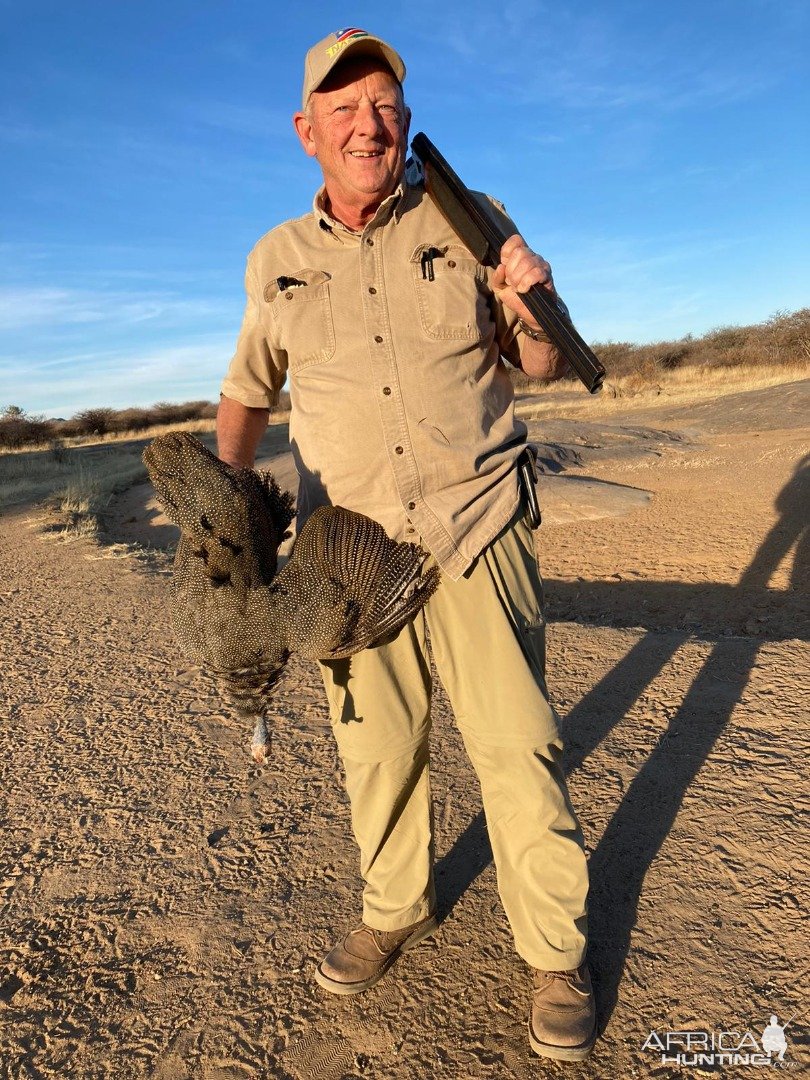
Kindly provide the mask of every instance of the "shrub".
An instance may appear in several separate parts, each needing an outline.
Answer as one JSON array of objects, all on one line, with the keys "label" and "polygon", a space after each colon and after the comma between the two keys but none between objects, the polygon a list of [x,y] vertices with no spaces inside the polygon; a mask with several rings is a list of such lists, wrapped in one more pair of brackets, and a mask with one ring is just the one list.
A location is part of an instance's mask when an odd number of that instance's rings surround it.
[{"label": "shrub", "polygon": [[156,403],[151,410],[153,424],[159,425],[173,423],[182,423],[192,420],[196,420],[210,416],[213,407],[209,401],[192,401],[178,404],[163,402]]},{"label": "shrub", "polygon": [[90,408],[77,413],[68,423],[70,430],[70,434],[81,435],[102,435],[113,430],[115,411],[109,408]]},{"label": "shrub", "polygon": [[137,432],[153,425],[154,419],[151,410],[133,407],[127,409],[116,411],[111,421],[111,430],[118,432]]},{"label": "shrub", "polygon": [[0,448],[12,449],[27,445],[38,445],[46,443],[54,434],[54,425],[40,416],[29,416],[19,406],[8,406],[0,416]]},{"label": "shrub", "polygon": [[725,367],[743,364],[789,364],[810,360],[810,307],[792,313],[778,312],[764,323],[745,326],[722,326],[711,330],[698,339],[688,335],[682,339],[642,345],[620,342],[595,343],[592,347],[612,377],[635,374],[651,376],[657,371],[687,366]]}]

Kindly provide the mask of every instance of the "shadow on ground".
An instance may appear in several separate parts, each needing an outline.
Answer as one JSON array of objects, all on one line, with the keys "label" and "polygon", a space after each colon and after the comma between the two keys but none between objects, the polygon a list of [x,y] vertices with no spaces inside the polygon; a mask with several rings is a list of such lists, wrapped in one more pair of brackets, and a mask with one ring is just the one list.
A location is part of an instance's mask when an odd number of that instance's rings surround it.
[{"label": "shadow on ground", "polygon": [[[671,719],[667,729],[630,784],[591,857],[590,938],[589,954],[599,999],[601,1025],[605,1027],[616,1005],[645,876],[673,826],[685,795],[741,699],[764,638],[794,639],[808,636],[810,551],[810,455],[804,458],[776,501],[780,516],[736,586],[677,586],[673,583],[580,583],[584,593],[594,586],[608,611],[624,610],[627,624],[648,631],[609,673],[567,714],[562,727],[566,745],[565,770],[571,776],[615,727],[690,636],[714,642],[713,648]],[[435,868],[441,908],[445,916],[492,859],[483,812],[479,813]],[[753,603],[769,613],[767,624],[754,623],[760,633],[743,636],[697,626],[687,630],[677,624],[679,593],[699,610],[708,597],[711,609],[722,615]],[[795,546],[789,592],[772,591],[766,586],[776,568]],[[654,607],[657,617],[650,623],[649,614]]]}]

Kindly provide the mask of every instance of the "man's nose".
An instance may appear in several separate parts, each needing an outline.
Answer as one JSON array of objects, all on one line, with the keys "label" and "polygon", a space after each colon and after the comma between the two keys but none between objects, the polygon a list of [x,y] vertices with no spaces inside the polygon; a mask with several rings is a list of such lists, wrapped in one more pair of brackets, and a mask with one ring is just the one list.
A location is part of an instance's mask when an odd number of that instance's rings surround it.
[{"label": "man's nose", "polygon": [[368,100],[360,103],[357,114],[356,134],[379,136],[385,129],[383,118],[377,107],[370,101]]}]

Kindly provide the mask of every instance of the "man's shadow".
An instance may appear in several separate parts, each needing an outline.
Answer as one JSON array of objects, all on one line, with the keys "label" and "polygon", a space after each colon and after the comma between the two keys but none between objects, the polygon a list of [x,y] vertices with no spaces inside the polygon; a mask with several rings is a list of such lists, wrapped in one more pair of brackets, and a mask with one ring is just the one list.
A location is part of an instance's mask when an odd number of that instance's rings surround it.
[{"label": "man's shadow", "polygon": [[[564,718],[563,729],[566,747],[565,765],[568,776],[575,772],[624,716],[684,643],[693,637],[715,644],[661,736],[625,792],[589,861],[591,879],[589,955],[598,992],[601,1025],[607,1022],[615,1006],[646,874],[672,828],[685,795],[740,701],[763,639],[752,636],[705,635],[681,628],[665,630],[657,618],[656,629],[648,631],[627,654]],[[803,459],[775,502],[781,516],[764,539],[736,586],[678,586],[669,582],[668,598],[682,592],[682,611],[692,611],[711,590],[720,590],[719,598],[773,607],[792,599],[791,614],[806,621],[808,578],[810,567],[810,454]],[[441,908],[446,915],[492,859],[483,812],[479,813],[436,866]],[[620,591],[628,606],[627,625],[643,625],[646,611],[659,609],[659,583],[619,583],[606,587]],[[795,545],[788,594],[767,588],[770,577]],[[564,583],[547,582],[549,590],[571,588]],[[794,625],[789,637],[798,638],[802,628]]]}]

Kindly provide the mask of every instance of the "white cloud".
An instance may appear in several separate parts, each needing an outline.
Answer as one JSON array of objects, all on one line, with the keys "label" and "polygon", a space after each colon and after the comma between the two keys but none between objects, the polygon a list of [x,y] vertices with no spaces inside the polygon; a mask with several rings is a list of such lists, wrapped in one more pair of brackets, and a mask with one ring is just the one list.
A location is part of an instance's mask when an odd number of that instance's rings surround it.
[{"label": "white cloud", "polygon": [[47,364],[17,365],[0,374],[0,404],[14,403],[33,413],[67,416],[87,407],[104,406],[119,408],[152,404],[159,400],[215,400],[234,346],[234,337],[222,335],[201,337],[180,345],[153,348],[149,351],[133,348],[60,357],[55,363],[63,370],[42,378],[42,370]]},{"label": "white cloud", "polygon": [[214,318],[233,314],[233,307],[216,301],[186,299],[170,293],[78,290],[41,287],[0,287],[0,330],[41,332],[46,327],[52,332],[69,325],[110,323],[118,327],[150,322],[163,325],[185,320],[204,318],[209,322]]}]

